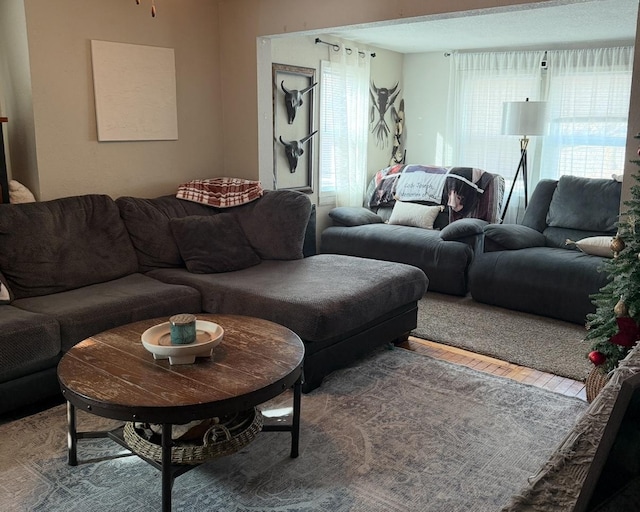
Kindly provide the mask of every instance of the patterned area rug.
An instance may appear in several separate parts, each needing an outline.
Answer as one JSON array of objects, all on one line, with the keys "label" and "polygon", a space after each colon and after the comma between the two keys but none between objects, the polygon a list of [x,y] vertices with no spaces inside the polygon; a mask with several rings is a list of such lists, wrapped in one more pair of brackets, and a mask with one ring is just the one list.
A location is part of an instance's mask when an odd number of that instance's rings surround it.
[{"label": "patterned area rug", "polygon": [[589,344],[583,341],[587,328],[579,325],[475,302],[470,296],[461,297],[429,292],[419,301],[418,316],[418,326],[411,334],[417,337],[457,347],[542,371],[578,380],[583,382],[592,367],[586,356],[589,350]]},{"label": "patterned area rug", "polygon": [[[262,433],[239,453],[209,462],[177,478],[173,488],[173,510],[198,511],[324,511],[329,512],[384,511],[495,511],[507,502],[543,464],[587,406],[585,402],[440,361],[401,349],[379,349],[352,367],[332,373],[320,388],[302,398],[300,457],[289,459],[290,437],[287,433]],[[105,438],[79,440],[79,467],[69,467],[66,462],[65,406],[58,406],[35,415],[0,426],[0,500],[2,511],[155,511],[160,509],[160,472],[135,457],[113,457],[124,451]],[[82,412],[79,418],[80,430],[104,426],[107,421]],[[265,404],[263,410],[290,406],[290,396]]]}]

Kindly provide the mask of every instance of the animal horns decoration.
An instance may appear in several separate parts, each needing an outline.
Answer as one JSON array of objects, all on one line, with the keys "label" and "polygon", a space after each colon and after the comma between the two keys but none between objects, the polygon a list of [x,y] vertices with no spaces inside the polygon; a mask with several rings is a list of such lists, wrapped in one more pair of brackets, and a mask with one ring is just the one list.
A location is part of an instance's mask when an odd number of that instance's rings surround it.
[{"label": "animal horns decoration", "polygon": [[286,156],[289,164],[290,172],[293,173],[296,171],[297,166],[299,157],[303,155],[304,153],[303,145],[317,133],[317,129],[315,131],[299,140],[290,141],[288,142],[283,140],[281,136],[279,138],[280,142],[283,144]]},{"label": "animal horns decoration", "polygon": [[287,110],[288,124],[293,124],[298,108],[303,104],[303,95],[312,90],[317,84],[317,82],[301,90],[289,90],[284,85],[284,79],[281,82],[281,87],[285,95],[285,105]]}]

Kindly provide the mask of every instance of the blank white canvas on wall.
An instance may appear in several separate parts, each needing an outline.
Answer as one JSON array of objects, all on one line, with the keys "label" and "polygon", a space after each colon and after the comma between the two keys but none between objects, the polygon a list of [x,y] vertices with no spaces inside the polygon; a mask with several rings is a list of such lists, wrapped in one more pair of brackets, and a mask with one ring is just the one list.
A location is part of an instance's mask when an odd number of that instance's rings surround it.
[{"label": "blank white canvas on wall", "polygon": [[92,40],[91,46],[98,141],[171,140],[178,140],[175,64],[174,49],[166,48]]}]

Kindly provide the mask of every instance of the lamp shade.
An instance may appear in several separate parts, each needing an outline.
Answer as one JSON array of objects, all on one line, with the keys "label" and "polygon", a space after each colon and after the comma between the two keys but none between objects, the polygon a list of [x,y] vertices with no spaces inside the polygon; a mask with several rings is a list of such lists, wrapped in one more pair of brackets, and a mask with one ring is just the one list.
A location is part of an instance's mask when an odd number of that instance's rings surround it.
[{"label": "lamp shade", "polygon": [[502,134],[523,136],[534,135],[545,135],[547,127],[547,102],[526,100],[528,101],[510,102],[504,102],[503,107]]}]

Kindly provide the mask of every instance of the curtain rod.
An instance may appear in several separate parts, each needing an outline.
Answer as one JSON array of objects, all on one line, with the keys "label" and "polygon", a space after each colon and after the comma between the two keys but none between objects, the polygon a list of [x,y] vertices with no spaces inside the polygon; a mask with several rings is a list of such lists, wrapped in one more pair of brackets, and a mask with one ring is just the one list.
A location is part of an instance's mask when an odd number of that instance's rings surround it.
[{"label": "curtain rod", "polygon": [[[319,38],[315,38],[315,44],[321,43],[332,47],[334,51],[339,51],[340,49],[340,45],[335,43],[331,43],[323,41]],[[345,47],[345,50],[349,53],[353,52],[351,48]],[[374,52],[370,52],[370,56],[374,58],[376,57],[376,53]],[[362,51],[358,51],[359,55],[366,56],[366,53]]]}]

